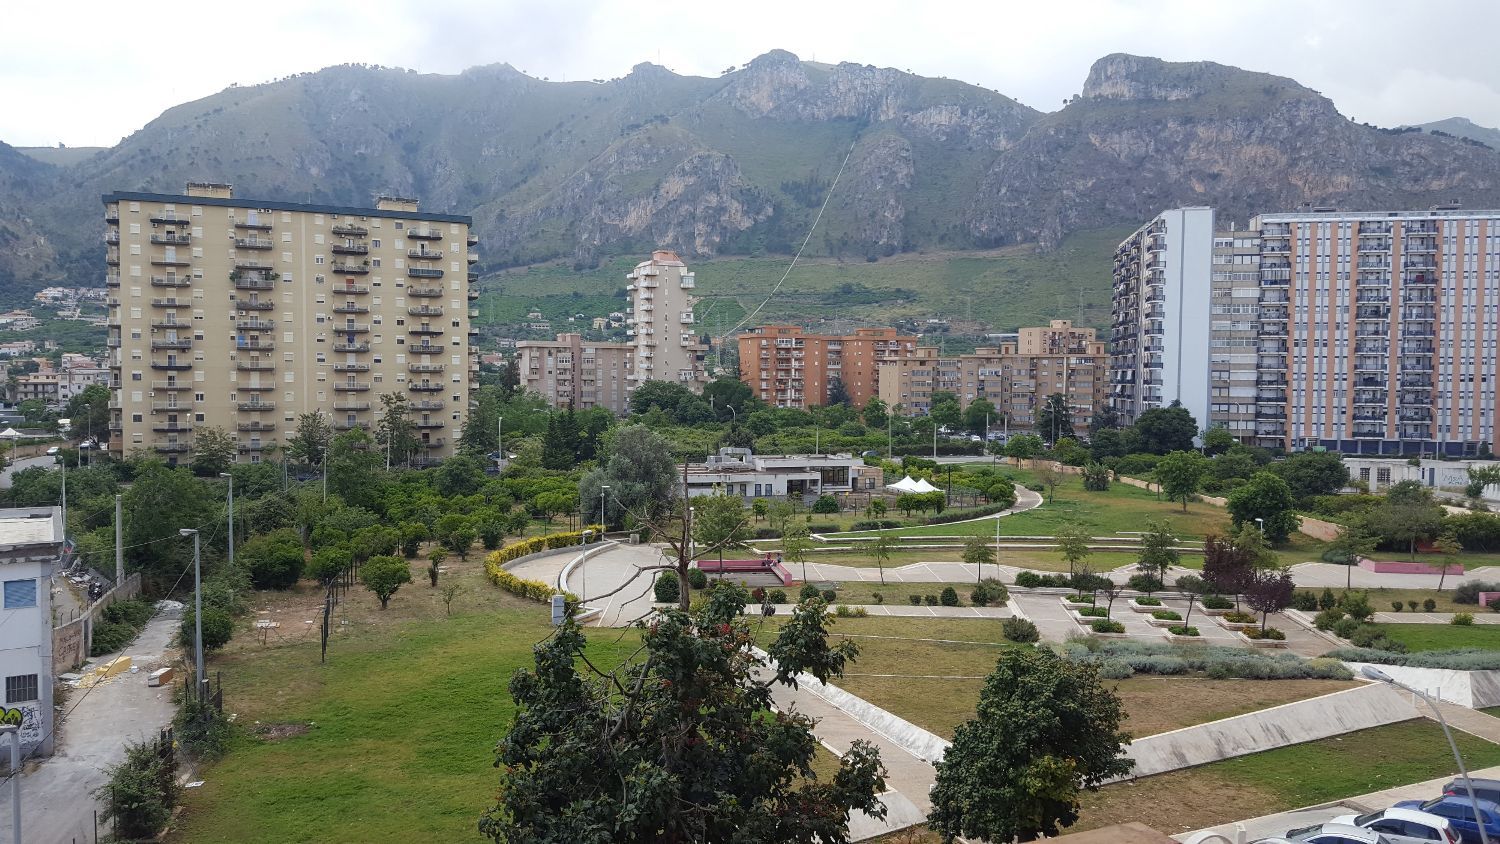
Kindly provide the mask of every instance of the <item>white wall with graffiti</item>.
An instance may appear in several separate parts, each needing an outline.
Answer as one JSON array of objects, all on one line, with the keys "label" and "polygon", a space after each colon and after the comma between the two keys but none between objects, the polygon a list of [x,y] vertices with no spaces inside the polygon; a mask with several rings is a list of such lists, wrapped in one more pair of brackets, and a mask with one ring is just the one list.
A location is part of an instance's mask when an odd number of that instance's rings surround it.
[{"label": "white wall with graffiti", "polygon": [[[5,632],[0,638],[0,679],[3,683],[3,696],[0,700],[0,723],[19,725],[23,753],[29,756],[48,755],[52,750],[53,682],[50,578],[53,562],[50,557],[0,544],[0,628]],[[8,755],[0,764],[8,766]]]}]

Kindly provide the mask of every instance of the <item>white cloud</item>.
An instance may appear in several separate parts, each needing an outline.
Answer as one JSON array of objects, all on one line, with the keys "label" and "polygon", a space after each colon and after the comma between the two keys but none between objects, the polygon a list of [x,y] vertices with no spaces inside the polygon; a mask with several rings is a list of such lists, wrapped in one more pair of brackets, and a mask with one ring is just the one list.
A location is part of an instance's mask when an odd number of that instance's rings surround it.
[{"label": "white cloud", "polygon": [[1424,8],[1419,22],[1410,4],[1387,0],[1312,3],[1264,0],[1248,6],[1183,0],[1100,0],[1045,3],[759,0],[751,5],[662,0],[648,4],[592,0],[375,0],[252,5],[192,4],[158,8],[88,0],[81,2],[18,4],[7,12],[8,44],[0,56],[0,81],[7,105],[0,117],[0,139],[15,144],[110,145],[172,105],[211,94],[233,83],[250,84],[343,62],[364,62],[452,74],[472,65],[504,62],[553,81],[617,77],[642,60],[660,63],[680,73],[711,75],[776,47],[825,62],[852,61],[965,80],[1012,96],[1033,107],[1051,111],[1080,88],[1092,61],[1110,52],[1129,52],[1179,60],[1212,60],[1294,78],[1334,99],[1345,114],[1387,126],[1461,114],[1485,125],[1500,125],[1500,70],[1486,41],[1500,24],[1500,5],[1481,0],[1454,0]]}]

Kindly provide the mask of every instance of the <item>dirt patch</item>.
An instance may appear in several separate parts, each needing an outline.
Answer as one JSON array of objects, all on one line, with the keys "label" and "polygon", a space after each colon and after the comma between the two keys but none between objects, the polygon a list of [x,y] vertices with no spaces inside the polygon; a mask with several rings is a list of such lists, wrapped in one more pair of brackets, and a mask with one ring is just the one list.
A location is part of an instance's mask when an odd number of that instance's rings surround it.
[{"label": "dirt patch", "polygon": [[311,729],[310,724],[288,723],[286,724],[257,724],[251,729],[252,734],[264,741],[272,742],[305,734]]},{"label": "dirt patch", "polygon": [[1134,736],[1143,737],[1238,715],[1351,688],[1357,684],[1352,681],[1322,680],[1216,680],[1199,677],[1146,677],[1129,678],[1115,683],[1114,690],[1121,699],[1127,714],[1125,729]]},{"label": "dirt patch", "polygon": [[1212,770],[1197,768],[1109,785],[1096,792],[1085,792],[1082,797],[1079,823],[1067,830],[1073,832],[1133,821],[1141,821],[1169,834],[1192,830],[1223,822],[1227,814],[1242,818],[1255,817],[1286,809],[1285,802],[1272,789],[1237,781]]}]

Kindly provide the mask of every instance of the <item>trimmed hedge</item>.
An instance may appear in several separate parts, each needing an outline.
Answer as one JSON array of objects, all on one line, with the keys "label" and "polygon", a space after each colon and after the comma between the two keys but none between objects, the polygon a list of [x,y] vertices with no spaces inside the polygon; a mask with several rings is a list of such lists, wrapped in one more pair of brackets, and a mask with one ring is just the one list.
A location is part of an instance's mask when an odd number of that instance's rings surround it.
[{"label": "trimmed hedge", "polygon": [[[486,575],[493,584],[514,594],[541,602],[550,602],[552,595],[557,594],[553,586],[544,582],[520,578],[505,570],[502,566],[521,557],[534,553],[579,545],[582,541],[582,531],[551,534],[527,539],[490,553],[486,558],[485,567]],[[565,592],[565,599],[570,603],[580,602],[578,596]],[[600,529],[598,525],[587,526],[597,534]]]}]

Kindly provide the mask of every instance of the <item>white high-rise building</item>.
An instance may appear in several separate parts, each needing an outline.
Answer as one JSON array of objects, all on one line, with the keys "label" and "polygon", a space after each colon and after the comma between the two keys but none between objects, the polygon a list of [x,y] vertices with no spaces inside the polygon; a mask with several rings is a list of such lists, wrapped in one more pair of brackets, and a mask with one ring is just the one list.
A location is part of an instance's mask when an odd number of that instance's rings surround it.
[{"label": "white high-rise building", "polygon": [[630,377],[632,390],[649,380],[675,381],[699,393],[708,379],[704,365],[706,346],[699,342],[693,308],[698,299],[693,294],[695,278],[678,255],[670,250],[655,250],[649,260],[641,262],[628,275],[627,293],[632,312],[626,320],[635,350],[635,359]]}]

